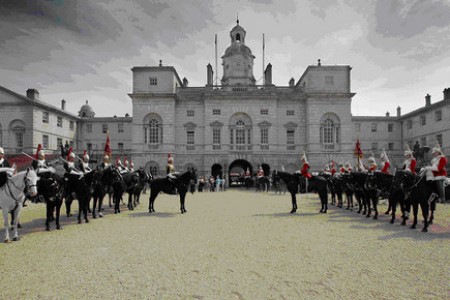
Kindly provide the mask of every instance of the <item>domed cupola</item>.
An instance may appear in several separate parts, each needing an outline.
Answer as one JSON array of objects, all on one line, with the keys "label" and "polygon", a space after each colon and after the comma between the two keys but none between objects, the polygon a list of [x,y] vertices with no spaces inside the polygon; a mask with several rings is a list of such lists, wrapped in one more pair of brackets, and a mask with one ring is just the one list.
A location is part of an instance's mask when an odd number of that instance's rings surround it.
[{"label": "domed cupola", "polygon": [[88,100],[86,100],[86,104],[82,106],[78,114],[79,117],[84,118],[93,118],[95,115],[95,113],[92,108],[88,103]]},{"label": "domed cupola", "polygon": [[231,44],[225,51],[225,53],[222,57],[223,72],[222,85],[254,85],[256,81],[253,75],[253,61],[255,57],[252,54],[251,50],[245,44],[246,31],[239,24],[239,20],[237,20],[237,24],[230,32]]}]

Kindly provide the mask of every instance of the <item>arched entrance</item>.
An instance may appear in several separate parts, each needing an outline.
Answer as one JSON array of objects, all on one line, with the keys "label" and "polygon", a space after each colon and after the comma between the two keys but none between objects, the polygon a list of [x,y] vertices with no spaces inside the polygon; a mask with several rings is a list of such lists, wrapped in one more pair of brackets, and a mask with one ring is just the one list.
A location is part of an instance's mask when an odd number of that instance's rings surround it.
[{"label": "arched entrance", "polygon": [[244,173],[248,170],[252,175],[253,173],[253,169],[251,165],[248,161],[241,159],[239,159],[232,162],[229,167],[229,186],[237,186],[242,184],[242,181],[238,181]]},{"label": "arched entrance", "polygon": [[223,177],[223,170],[222,165],[218,164],[214,164],[213,166],[212,164],[211,170],[211,174],[215,179],[218,176]]}]

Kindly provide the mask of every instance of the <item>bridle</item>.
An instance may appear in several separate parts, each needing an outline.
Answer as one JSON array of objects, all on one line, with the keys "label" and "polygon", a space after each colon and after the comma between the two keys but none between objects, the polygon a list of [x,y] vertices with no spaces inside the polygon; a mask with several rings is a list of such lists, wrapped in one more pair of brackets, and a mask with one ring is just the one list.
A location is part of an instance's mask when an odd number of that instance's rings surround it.
[{"label": "bridle", "polygon": [[12,192],[10,184],[16,189],[20,192],[24,194],[24,196],[27,196],[30,188],[31,188],[38,185],[34,184],[31,184],[31,185],[28,183],[29,179],[28,180],[29,169],[28,169],[25,175],[23,180],[26,190],[26,192],[25,192],[12,181],[8,180],[6,184],[7,187],[10,195],[15,201],[16,203],[16,208],[21,199],[17,199]]}]

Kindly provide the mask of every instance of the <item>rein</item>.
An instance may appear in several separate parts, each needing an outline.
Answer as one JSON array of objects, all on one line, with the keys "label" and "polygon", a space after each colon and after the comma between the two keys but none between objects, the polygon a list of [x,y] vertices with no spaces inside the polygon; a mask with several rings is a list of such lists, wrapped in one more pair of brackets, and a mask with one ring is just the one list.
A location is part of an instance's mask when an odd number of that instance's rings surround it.
[{"label": "rein", "polygon": [[408,191],[409,191],[418,186],[418,185],[422,180],[425,176],[423,174],[416,183],[415,181],[415,184],[410,187],[405,190]]}]

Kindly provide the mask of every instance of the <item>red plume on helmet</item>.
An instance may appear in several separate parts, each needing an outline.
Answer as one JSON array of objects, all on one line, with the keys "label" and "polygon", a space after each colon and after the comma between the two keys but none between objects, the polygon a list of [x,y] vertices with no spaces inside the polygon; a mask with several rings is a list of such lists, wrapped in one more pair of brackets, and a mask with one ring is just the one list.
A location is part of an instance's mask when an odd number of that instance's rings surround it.
[{"label": "red plume on helmet", "polygon": [[83,155],[83,159],[87,154],[87,153],[86,149],[84,149]]},{"label": "red plume on helmet", "polygon": [[39,150],[40,152],[42,149],[42,145],[40,144],[38,144],[37,150],[35,155],[35,159],[38,159]]},{"label": "red plume on helmet", "polygon": [[117,167],[121,164],[120,157],[121,156],[117,157],[116,162],[116,167]]},{"label": "red plume on helmet", "polygon": [[70,147],[67,154],[66,160],[69,160],[69,158],[72,153],[73,152],[72,147]]},{"label": "red plume on helmet", "polygon": [[168,163],[172,163],[173,162],[173,158],[171,154],[171,153],[168,153]]}]

